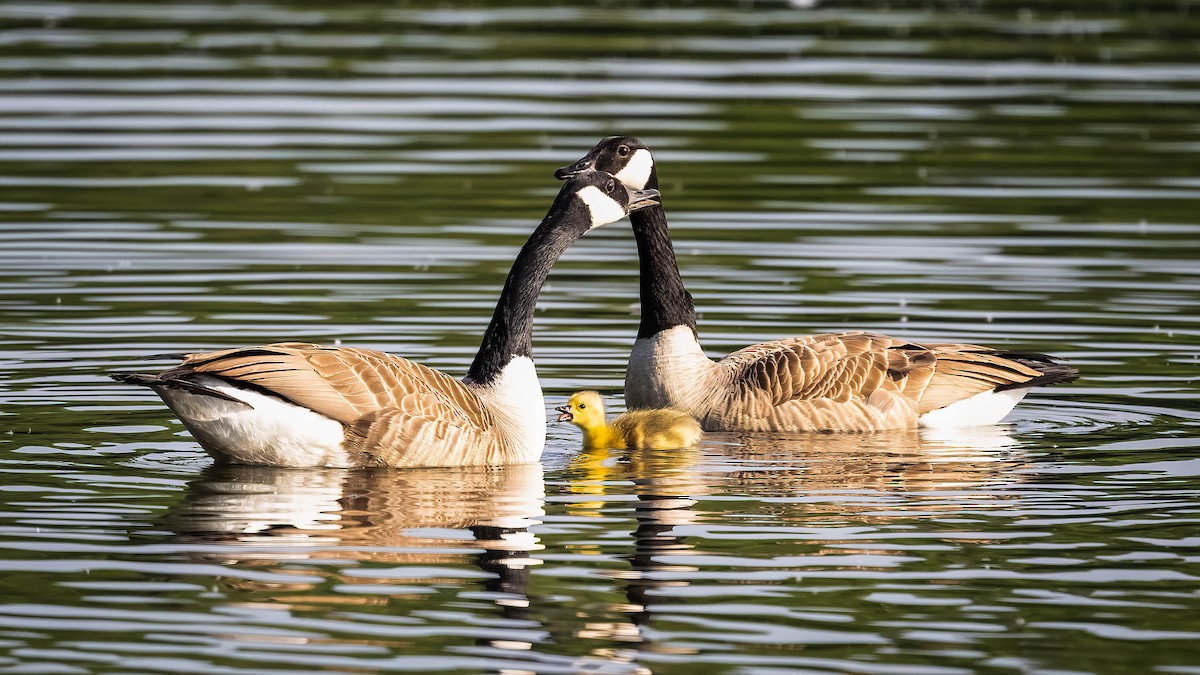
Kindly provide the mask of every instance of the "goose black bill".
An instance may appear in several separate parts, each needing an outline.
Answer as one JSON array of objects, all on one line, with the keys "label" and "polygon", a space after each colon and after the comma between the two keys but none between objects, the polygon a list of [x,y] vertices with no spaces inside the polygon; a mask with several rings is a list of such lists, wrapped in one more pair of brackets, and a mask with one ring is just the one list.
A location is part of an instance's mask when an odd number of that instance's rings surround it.
[{"label": "goose black bill", "polygon": [[660,202],[660,193],[658,190],[649,188],[638,190],[636,189],[626,188],[630,198],[629,209],[631,211],[656,204]]},{"label": "goose black bill", "polygon": [[595,159],[591,154],[571,164],[555,170],[554,175],[557,180],[565,180],[586,170],[595,168]]}]

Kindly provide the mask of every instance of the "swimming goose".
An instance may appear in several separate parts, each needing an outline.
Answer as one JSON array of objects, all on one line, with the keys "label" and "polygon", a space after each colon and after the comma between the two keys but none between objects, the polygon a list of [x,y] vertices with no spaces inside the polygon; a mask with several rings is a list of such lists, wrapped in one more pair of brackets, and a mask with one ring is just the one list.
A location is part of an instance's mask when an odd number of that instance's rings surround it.
[{"label": "swimming goose", "polygon": [[672,449],[689,447],[698,443],[703,432],[694,418],[685,412],[673,409],[635,410],[627,412],[607,422],[603,400],[597,391],[582,391],[574,393],[569,399],[567,405],[555,408],[561,414],[556,420],[570,422],[583,431],[585,451],[604,448],[625,449]]},{"label": "swimming goose", "polygon": [[[630,408],[672,407],[686,411],[699,420],[705,430],[782,431],[868,431],[928,427],[966,427],[998,423],[1031,388],[1075,380],[1078,372],[1047,355],[964,344],[920,344],[867,331],[800,336],[756,344],[714,362],[706,356],[699,343],[694,305],[680,277],[663,207],[658,204],[630,216],[640,257],[641,324],[628,364],[625,395]],[[587,170],[607,170],[632,189],[657,188],[658,178],[652,153],[640,140],[630,137],[606,137],[578,162],[556,170],[556,178],[565,179]]]},{"label": "swimming goose", "polygon": [[203,448],[219,462],[282,467],[415,467],[520,464],[539,460],[547,431],[545,405],[532,358],[532,324],[536,300],[553,264],[574,241],[593,228],[619,220],[630,211],[648,206],[657,198],[657,190],[629,190],[605,172],[581,172],[562,187],[549,210],[517,256],[468,374],[462,381],[409,360],[370,349],[282,343],[186,355],[180,365],[154,375],[112,374],[117,381],[152,388],[181,420]]}]

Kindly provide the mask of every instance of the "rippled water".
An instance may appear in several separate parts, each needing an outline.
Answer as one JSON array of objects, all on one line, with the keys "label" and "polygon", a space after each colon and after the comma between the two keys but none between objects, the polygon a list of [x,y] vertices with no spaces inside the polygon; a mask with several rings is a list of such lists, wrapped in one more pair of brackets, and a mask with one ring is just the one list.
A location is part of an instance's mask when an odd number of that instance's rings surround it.
[{"label": "rippled water", "polygon": [[[293,3],[0,2],[0,671],[9,672],[131,672],[946,673],[1200,673],[1200,345],[1200,6],[1196,2],[720,3],[704,0],[674,7]],[[898,434],[773,437],[711,434],[700,449],[670,453],[580,454],[575,428],[555,424],[541,466],[372,473],[215,468],[154,395],[109,382],[106,371],[146,368],[145,355],[292,339],[379,347],[461,375],[470,360],[513,255],[558,188],[550,172],[616,132],[640,135],[655,149],[684,277],[697,300],[705,345],[716,355],[758,340],[823,330],[874,329],[917,339],[980,342],[1062,354],[1085,374],[1078,384],[1035,392],[1003,426],[950,436]],[[588,235],[557,266],[541,302],[534,344],[550,407],[579,387],[600,387],[617,403],[637,319],[636,250],[623,222]]]}]

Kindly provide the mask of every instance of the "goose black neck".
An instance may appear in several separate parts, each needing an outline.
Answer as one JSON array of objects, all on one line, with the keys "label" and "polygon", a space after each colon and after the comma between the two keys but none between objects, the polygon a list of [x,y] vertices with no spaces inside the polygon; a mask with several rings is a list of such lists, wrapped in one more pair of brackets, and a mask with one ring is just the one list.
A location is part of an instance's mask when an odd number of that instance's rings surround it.
[{"label": "goose black neck", "polygon": [[[630,218],[639,253],[641,318],[638,338],[650,337],[662,331],[681,325],[688,326],[696,335],[696,319],[693,299],[684,286],[679,270],[664,210],[660,203],[631,213]],[[646,187],[658,189],[656,170],[652,172]]]},{"label": "goose black neck", "polygon": [[517,255],[503,288],[490,323],[484,334],[482,343],[468,371],[467,380],[476,384],[487,384],[493,381],[514,357],[532,357],[532,325],[538,296],[553,265],[567,248],[590,228],[590,215],[585,206],[564,190],[559,194],[547,215],[535,230]]}]

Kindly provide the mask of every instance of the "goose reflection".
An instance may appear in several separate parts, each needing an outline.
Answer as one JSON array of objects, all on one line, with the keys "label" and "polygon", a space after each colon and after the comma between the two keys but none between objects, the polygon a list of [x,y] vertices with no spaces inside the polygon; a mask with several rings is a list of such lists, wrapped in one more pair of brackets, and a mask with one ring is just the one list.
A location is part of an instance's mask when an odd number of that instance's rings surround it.
[{"label": "goose reflection", "polygon": [[[541,464],[489,468],[476,467],[398,471],[358,471],[231,466],[212,466],[188,486],[184,500],[167,521],[192,558],[250,569],[270,570],[272,581],[222,579],[239,591],[264,592],[275,602],[294,608],[357,605],[386,605],[394,599],[416,599],[432,585],[470,585],[476,583],[506,618],[525,618],[529,568],[541,562],[531,555],[544,547],[529,529],[544,515],[544,485]],[[279,583],[278,576],[295,574],[296,583]],[[487,574],[461,572],[464,566],[475,567]],[[319,590],[334,580],[334,594]],[[300,561],[322,565],[287,566]],[[447,570],[448,578],[438,578],[437,570]],[[393,564],[396,568],[381,568],[373,563]],[[406,578],[406,568],[413,568],[413,578]]]},{"label": "goose reflection", "polygon": [[[889,434],[806,434],[794,436],[710,433],[701,448],[668,452],[604,451],[581,453],[570,466],[568,487],[577,516],[613,517],[613,507],[626,508],[627,502],[605,500],[609,489],[626,491],[631,482],[635,489],[633,551],[624,558],[629,568],[601,572],[621,586],[626,603],[607,606],[604,618],[596,617],[575,630],[579,637],[626,644],[641,643],[637,650],[687,654],[691,648],[671,645],[704,636],[662,630],[646,631],[657,620],[677,614],[671,607],[711,594],[686,590],[722,552],[705,552],[706,500],[728,496],[757,501],[753,513],[747,513],[747,530],[779,532],[794,527],[809,530],[855,522],[870,526],[1003,502],[1007,497],[1003,488],[1023,479],[1018,470],[1027,464],[1020,448],[1006,427],[990,427],[952,435],[913,432]],[[844,544],[864,552],[887,551],[891,543],[868,540],[842,541],[800,535],[797,541],[798,554],[830,557],[830,565],[848,552]],[[781,569],[764,560],[764,568]],[[754,568],[749,568],[746,579],[754,578]],[[727,534],[736,538],[737,528]]]},{"label": "goose reflection", "polygon": [[[913,431],[882,434],[813,434],[797,436],[714,435],[714,441],[726,444],[722,451],[729,480],[764,497],[811,497],[803,506],[807,512],[828,512],[851,516],[878,509],[879,501],[868,497],[924,499],[922,496],[942,491],[981,488],[1022,480],[1017,470],[1026,464],[1023,454],[1007,428],[997,426],[934,433]],[[828,501],[820,501],[820,495],[828,495]],[[857,505],[860,496],[868,499]]]}]

